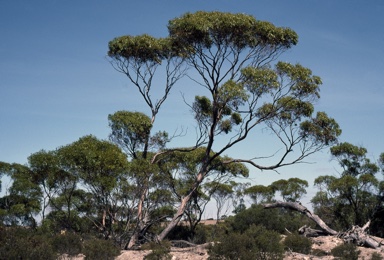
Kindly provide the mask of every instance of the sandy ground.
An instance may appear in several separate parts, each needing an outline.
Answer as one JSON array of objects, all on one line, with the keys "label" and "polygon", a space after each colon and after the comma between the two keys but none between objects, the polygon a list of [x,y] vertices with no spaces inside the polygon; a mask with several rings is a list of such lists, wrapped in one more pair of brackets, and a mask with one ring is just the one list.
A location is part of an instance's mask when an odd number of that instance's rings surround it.
[{"label": "sandy ground", "polygon": [[[172,248],[171,252],[172,260],[206,260],[209,256],[206,249],[198,246],[193,248]],[[342,240],[338,238],[330,236],[324,236],[322,237],[312,238],[313,242],[314,242],[312,248],[315,249],[319,249],[326,252],[330,254],[332,248],[342,244]],[[122,251],[120,256],[117,257],[116,260],[142,260],[145,256],[151,252],[147,250],[131,250],[129,251]],[[309,255],[305,255],[293,252],[287,252],[285,255],[284,260],[328,260],[335,259],[330,255],[318,257]],[[359,259],[363,260],[369,260],[374,252],[379,253],[384,259],[384,252],[368,248],[359,247],[360,253]],[[83,260],[84,256],[80,255],[76,257],[61,257],[60,260]]]}]

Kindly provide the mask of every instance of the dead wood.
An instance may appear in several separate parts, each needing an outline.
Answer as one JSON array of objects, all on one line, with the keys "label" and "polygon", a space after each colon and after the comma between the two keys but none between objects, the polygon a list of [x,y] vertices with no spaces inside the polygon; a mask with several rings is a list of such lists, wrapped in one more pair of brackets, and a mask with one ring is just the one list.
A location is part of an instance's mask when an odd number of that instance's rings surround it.
[{"label": "dead wood", "polygon": [[305,215],[312,220],[328,234],[331,235],[336,235],[339,233],[329,227],[328,227],[322,219],[315,214],[314,214],[310,211],[304,206],[301,203],[297,202],[286,202],[278,201],[274,203],[263,204],[264,208],[268,209],[269,208],[275,208],[282,207],[297,211]]},{"label": "dead wood", "polygon": [[328,233],[322,230],[316,229],[312,229],[312,228],[307,226],[307,225],[302,226],[304,227],[299,228],[298,233],[306,237],[314,237],[330,235]]},{"label": "dead wood", "polygon": [[336,236],[343,239],[345,243],[353,243],[359,246],[363,246],[373,248],[375,249],[382,248],[384,244],[381,239],[375,238],[371,236],[366,233],[366,229],[369,227],[370,221],[369,221],[362,227],[357,226],[353,226],[350,230],[343,232],[338,232],[332,229],[318,216],[310,211],[304,206],[299,202],[287,202],[277,201],[277,202],[265,204],[263,205],[265,209],[273,208],[277,208],[281,207],[300,212],[300,213],[304,214],[318,225],[322,230],[313,229],[309,227],[304,226],[299,229],[299,233],[300,233],[306,236],[310,236],[315,237],[319,236],[328,235]]}]

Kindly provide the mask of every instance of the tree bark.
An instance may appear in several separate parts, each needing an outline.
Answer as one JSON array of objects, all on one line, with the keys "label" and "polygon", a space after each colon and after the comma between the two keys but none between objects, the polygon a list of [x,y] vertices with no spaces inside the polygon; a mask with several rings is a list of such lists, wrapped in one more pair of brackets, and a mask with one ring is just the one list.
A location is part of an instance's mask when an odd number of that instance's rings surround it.
[{"label": "tree bark", "polygon": [[201,171],[197,176],[194,185],[192,189],[186,196],[182,198],[180,205],[177,212],[172,219],[168,224],[164,230],[157,236],[157,241],[162,241],[169,233],[173,228],[175,228],[181,219],[184,213],[188,203],[191,200],[192,196],[197,189],[204,178],[204,175]]},{"label": "tree bark", "polygon": [[157,236],[157,240],[160,241],[162,241],[169,233],[174,227],[176,227],[184,213],[188,202],[189,202],[191,193],[182,199],[182,200],[177,212],[172,219],[168,224],[164,230]]}]

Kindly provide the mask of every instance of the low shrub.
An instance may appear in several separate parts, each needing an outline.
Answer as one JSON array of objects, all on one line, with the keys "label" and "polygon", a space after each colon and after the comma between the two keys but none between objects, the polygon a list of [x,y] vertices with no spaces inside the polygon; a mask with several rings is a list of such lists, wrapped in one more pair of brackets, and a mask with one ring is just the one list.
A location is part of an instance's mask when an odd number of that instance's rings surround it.
[{"label": "low shrub", "polygon": [[342,260],[358,260],[358,258],[360,251],[358,250],[356,245],[349,243],[347,244],[342,244],[338,246],[337,246],[331,250],[331,254],[336,257],[337,257]]},{"label": "low shrub", "polygon": [[51,238],[47,235],[41,234],[37,232],[33,229],[29,229],[21,227],[0,228],[0,260],[17,259],[33,260],[36,259],[49,260],[53,260],[57,258],[57,255],[51,245]]},{"label": "low shrub", "polygon": [[383,259],[382,255],[376,252],[375,252],[373,253],[372,254],[370,260],[383,260]]},{"label": "low shrub", "polygon": [[291,234],[290,234],[284,239],[283,243],[285,247],[286,250],[290,250],[294,252],[305,254],[309,254],[311,252],[312,242],[311,240],[305,237],[295,233]]},{"label": "low shrub", "polygon": [[250,228],[243,233],[232,232],[225,235],[211,246],[208,251],[210,256],[209,259],[219,260],[220,259],[240,259],[244,260],[265,259],[269,259],[274,260],[283,259],[283,249],[280,243],[280,235],[276,232],[268,230],[265,227],[252,225]]},{"label": "low shrub", "polygon": [[84,242],[83,254],[85,255],[85,259],[96,260],[112,260],[117,256],[120,254],[120,249],[114,245],[111,241],[107,240],[95,239],[91,239]]},{"label": "low shrub", "polygon": [[79,235],[69,232],[68,233],[56,235],[52,240],[52,245],[55,251],[61,255],[63,254],[67,254],[70,256],[74,256],[80,254],[82,251],[82,243],[81,238]]},{"label": "low shrub", "polygon": [[149,254],[144,257],[145,260],[170,260],[173,258],[170,254],[171,243],[167,240],[164,240],[159,243],[153,242],[143,245],[142,249],[147,250],[153,250]]}]

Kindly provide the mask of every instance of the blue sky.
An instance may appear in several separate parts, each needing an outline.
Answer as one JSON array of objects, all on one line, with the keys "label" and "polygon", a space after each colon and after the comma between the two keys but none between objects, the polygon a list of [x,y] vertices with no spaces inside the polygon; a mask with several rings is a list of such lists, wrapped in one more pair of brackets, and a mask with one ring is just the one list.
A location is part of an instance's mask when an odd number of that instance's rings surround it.
[{"label": "blue sky", "polygon": [[[15,1],[0,1],[0,161],[26,163],[29,155],[42,149],[51,150],[70,143],[87,134],[92,134],[104,140],[109,134],[107,115],[119,110],[132,110],[148,112],[136,92],[130,87],[127,79],[113,69],[106,59],[108,42],[115,37],[128,34],[137,35],[145,33],[158,37],[167,36],[167,21],[186,13],[200,10],[233,12],[250,14],[261,20],[267,20],[278,26],[290,27],[299,34],[299,44],[279,58],[308,67],[323,80],[320,100],[315,108],[326,112],[337,120],[343,130],[341,140],[366,147],[372,159],[376,159],[384,149],[383,127],[384,121],[384,84],[382,78],[384,68],[384,1],[331,1],[239,0],[205,0],[188,0],[74,1]],[[320,174],[334,174],[337,165],[329,160],[330,154],[326,150],[310,158],[315,164],[295,166],[280,170],[280,174],[251,172],[254,181],[267,184],[275,180],[295,176],[309,180],[311,185],[314,178]],[[164,107],[158,120],[158,127],[173,131],[184,123],[183,118],[188,116],[188,109],[180,100],[180,90],[175,89],[168,104]],[[247,153],[246,148],[240,152]]]}]

